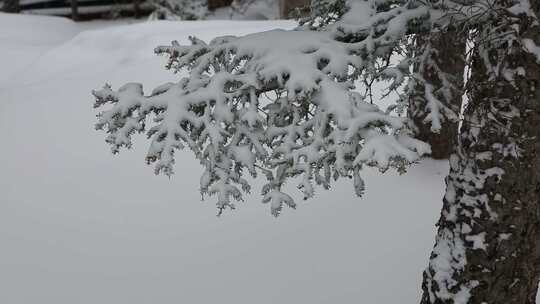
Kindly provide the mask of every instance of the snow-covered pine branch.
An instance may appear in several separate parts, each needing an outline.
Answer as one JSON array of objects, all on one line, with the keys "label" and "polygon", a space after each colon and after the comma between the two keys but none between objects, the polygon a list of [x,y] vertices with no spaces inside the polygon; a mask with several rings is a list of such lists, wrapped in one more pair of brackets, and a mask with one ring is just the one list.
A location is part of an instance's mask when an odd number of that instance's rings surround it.
[{"label": "snow-covered pine branch", "polygon": [[[409,105],[409,111],[415,111],[414,117],[423,117],[423,123],[429,124],[432,132],[439,133],[445,121],[457,122],[459,116],[459,109],[452,103],[456,99],[460,99],[463,92],[462,82],[456,80],[462,77],[463,72],[460,74],[449,74],[446,70],[450,67],[442,67],[441,63],[444,59],[437,53],[441,51],[432,45],[432,41],[428,40],[422,46],[416,59],[416,66],[417,68],[411,77],[407,86],[407,94],[411,97]],[[433,33],[429,35],[435,39],[441,38],[442,33]],[[447,42],[449,46],[453,42]],[[463,42],[463,52],[465,49]],[[456,34],[452,37],[456,38]]]},{"label": "snow-covered pine branch", "polygon": [[296,17],[297,15],[300,25],[312,30],[317,30],[334,23],[339,20],[348,9],[346,0],[312,0],[308,8],[309,12],[304,12],[305,8],[298,8],[291,14]]},{"label": "snow-covered pine branch", "polygon": [[[352,91],[352,81],[366,65],[368,57],[388,49],[384,34],[378,37],[368,34],[364,40],[351,43],[337,41],[334,37],[346,32],[337,27],[330,31],[318,32],[277,30],[240,37],[220,37],[207,44],[193,37],[191,46],[181,46],[175,42],[170,46],[157,48],[156,53],[169,55],[168,67],[176,71],[186,67],[190,71],[189,78],[183,78],[179,83],[164,85],[154,90],[150,96],[144,96],[142,85],[128,84],[115,91],[108,87],[94,93],[97,107],[110,103],[111,107],[101,113],[96,127],[109,133],[107,140],[117,153],[122,146],[130,147],[132,133],[145,131],[145,125],[151,123],[147,116],[154,114],[154,124],[147,132],[151,144],[147,157],[148,162],[155,162],[155,173],[173,174],[174,151],[188,145],[206,169],[201,179],[201,191],[210,195],[217,194],[220,213],[226,207],[234,208],[232,199],[242,200],[242,191],[249,191],[250,187],[242,175],[246,169],[252,176],[262,171],[269,182],[263,188],[264,202],[271,202],[272,213],[278,215],[284,203],[294,208],[293,199],[281,192],[281,187],[289,177],[301,176],[299,187],[307,198],[313,196],[313,182],[329,187],[331,177],[352,176],[355,169],[365,165],[376,166],[384,170],[391,166],[402,168],[405,163],[412,162],[429,150],[426,145],[409,137],[403,119],[389,116],[376,107],[361,100],[360,95]],[[262,98],[264,93],[274,93],[270,100]],[[280,42],[277,48],[272,42]],[[375,48],[378,39],[382,42]],[[396,37],[400,33],[389,33]]]},{"label": "snow-covered pine branch", "polygon": [[[174,152],[187,145],[195,154],[205,169],[200,183],[202,194],[217,195],[219,212],[234,207],[232,200],[242,200],[242,192],[248,192],[250,187],[244,176],[245,170],[254,176],[260,171],[269,181],[263,188],[264,202],[271,202],[272,213],[278,215],[284,203],[294,208],[293,199],[280,191],[288,178],[300,177],[299,187],[307,199],[314,195],[313,183],[329,188],[332,178],[343,176],[355,177],[356,193],[362,193],[364,187],[358,172],[365,165],[386,169],[396,167],[400,170],[429,151],[429,146],[410,137],[405,119],[389,115],[363,99],[354,89],[353,82],[362,77],[373,77],[371,68],[375,62],[389,58],[407,33],[417,29],[429,28],[432,14],[431,9],[416,1],[394,1],[388,6],[384,0],[348,1],[348,11],[336,22],[319,31],[308,31],[301,28],[289,31],[276,30],[239,37],[228,36],[216,38],[209,43],[191,37],[192,45],[184,46],[177,43],[156,48],[156,53],[169,56],[167,67],[176,72],[184,69],[189,71],[189,77],[156,88],[147,97],[140,84],[126,84],[116,91],[109,87],[94,92],[97,107],[104,107],[95,126],[109,133],[107,140],[115,154],[122,147],[130,147],[132,134],[145,131],[151,142],[147,157],[148,163],[155,163],[155,173],[173,174]],[[400,63],[376,72],[399,84],[404,82],[409,67]]]}]

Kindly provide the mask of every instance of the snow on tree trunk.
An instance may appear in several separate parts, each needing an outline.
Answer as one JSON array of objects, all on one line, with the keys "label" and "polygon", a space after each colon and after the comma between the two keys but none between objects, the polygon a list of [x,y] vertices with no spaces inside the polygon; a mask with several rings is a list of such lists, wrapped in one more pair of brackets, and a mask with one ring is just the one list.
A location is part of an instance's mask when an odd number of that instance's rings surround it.
[{"label": "snow on tree trunk", "polygon": [[13,13],[17,13],[20,11],[19,0],[4,0],[3,3],[2,9],[4,12]]},{"label": "snow on tree trunk", "polygon": [[[420,53],[420,62],[416,64],[415,69],[416,80],[409,96],[408,116],[415,126],[415,134],[417,138],[430,144],[432,151],[432,157],[436,159],[445,159],[449,157],[456,143],[458,132],[458,116],[462,103],[463,72],[465,68],[465,55],[466,33],[452,29],[442,32],[422,34],[417,35],[415,43]],[[441,112],[442,120],[430,114],[434,112]]]},{"label": "snow on tree trunk", "polygon": [[537,87],[540,83],[540,26],[534,16],[534,11],[538,15],[540,2],[517,1],[511,2],[495,1],[489,20],[478,28],[470,85],[468,92],[470,101],[466,110],[456,152],[450,159],[451,169],[446,181],[447,185],[435,246],[432,252],[428,269],[424,272],[422,304],[435,303],[505,303],[534,304],[540,276],[540,127],[540,93]]}]

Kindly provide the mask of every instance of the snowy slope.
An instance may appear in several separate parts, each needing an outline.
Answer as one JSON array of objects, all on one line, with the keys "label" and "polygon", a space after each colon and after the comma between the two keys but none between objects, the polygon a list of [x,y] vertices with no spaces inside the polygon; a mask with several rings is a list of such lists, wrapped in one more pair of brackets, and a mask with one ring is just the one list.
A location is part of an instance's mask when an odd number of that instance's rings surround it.
[{"label": "snowy slope", "polygon": [[0,83],[12,77],[15,72],[23,69],[31,64],[40,54],[65,41],[67,37],[75,35],[77,31],[74,23],[68,19],[8,14],[0,13],[0,65],[1,69],[0,78]]},{"label": "snowy slope", "polygon": [[158,84],[179,78],[162,69],[164,59],[153,55],[153,47],[176,38],[185,42],[188,35],[194,34],[203,39],[225,34],[241,34],[278,27],[289,28],[292,22],[159,22],[117,26],[105,25],[101,30],[81,31],[87,27],[59,18],[0,15],[0,140],[0,303],[70,303],[106,304],[173,303],[362,303],[417,303],[421,273],[427,262],[434,235],[434,225],[439,212],[447,163],[427,160],[411,169],[404,177],[391,172],[384,175],[372,171],[365,173],[367,192],[364,199],[356,199],[350,184],[342,182],[328,192],[320,191],[315,199],[300,204],[298,210],[285,210],[281,218],[273,218],[256,193],[235,211],[218,218],[213,201],[200,202],[198,180],[201,169],[189,152],[180,154],[175,177],[154,176],[143,160],[146,146],[141,139],[133,150],[112,157],[101,133],[92,130],[95,120],[90,91],[109,81],[114,87],[130,81],[143,82],[147,90]]},{"label": "snowy slope", "polygon": [[75,23],[69,19],[56,17],[49,17],[30,15],[4,14],[0,12],[0,65],[1,69],[0,78],[0,86],[4,84],[8,80],[12,83],[17,83],[19,74],[30,71],[33,67],[34,62],[50,50],[65,42],[73,37],[83,30],[91,29],[97,27],[102,28],[107,27],[121,23],[126,23],[126,21],[102,21],[86,23]]}]

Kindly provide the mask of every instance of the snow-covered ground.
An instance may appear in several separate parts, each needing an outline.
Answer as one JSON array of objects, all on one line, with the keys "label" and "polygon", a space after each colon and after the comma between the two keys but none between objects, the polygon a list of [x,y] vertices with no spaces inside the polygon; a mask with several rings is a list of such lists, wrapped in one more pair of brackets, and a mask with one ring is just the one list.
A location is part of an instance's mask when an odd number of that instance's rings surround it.
[{"label": "snow-covered ground", "polygon": [[330,191],[319,191],[315,199],[301,203],[297,211],[286,209],[280,218],[273,218],[256,193],[237,209],[217,219],[213,200],[199,202],[198,181],[201,169],[189,152],[180,154],[175,177],[154,176],[144,162],[146,145],[141,138],[133,150],[112,156],[100,133],[94,131],[95,113],[91,91],[107,82],[116,87],[130,81],[143,82],[147,90],[178,77],[163,69],[164,59],[153,55],[153,47],[177,39],[185,43],[189,34],[207,40],[217,35],[242,34],[279,27],[290,28],[295,24],[285,21],[261,22],[208,21],[204,22],[161,22],[120,25],[116,23],[76,23],[60,18],[0,14],[0,303],[72,304],[201,303],[417,303],[420,293],[421,273],[427,262],[434,236],[434,224],[438,216],[447,168],[447,163],[425,160],[403,176],[390,172],[382,175],[374,171],[366,172],[367,192],[363,199],[356,198],[348,181],[340,182]]}]

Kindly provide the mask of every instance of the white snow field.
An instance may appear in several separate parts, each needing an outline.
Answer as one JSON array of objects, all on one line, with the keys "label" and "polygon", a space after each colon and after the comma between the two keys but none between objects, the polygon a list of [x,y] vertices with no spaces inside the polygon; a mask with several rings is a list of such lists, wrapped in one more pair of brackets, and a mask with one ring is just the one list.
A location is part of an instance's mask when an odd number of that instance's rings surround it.
[{"label": "white snow field", "polygon": [[163,69],[165,58],[153,55],[153,47],[177,39],[186,44],[189,34],[207,40],[218,35],[233,34],[237,35],[274,28],[292,28],[294,23],[285,21],[249,22],[214,21],[200,22],[161,22],[120,25],[113,23],[78,24],[59,18],[0,14],[0,304],[55,304],[232,303],[236,304],[293,303],[416,303],[420,296],[421,273],[427,262],[434,238],[434,224],[438,216],[447,168],[447,163],[427,160],[411,168],[407,174],[364,172],[368,192],[359,200],[348,181],[339,182],[331,191],[319,191],[314,200],[302,202],[298,190],[290,188],[300,203],[297,210],[286,209],[279,218],[272,217],[258,194],[260,183],[256,183],[253,194],[235,210],[217,218],[213,198],[201,202],[198,187],[201,168],[189,151],[179,154],[175,177],[153,176],[153,170],[144,163],[147,144],[141,136],[132,150],[113,157],[102,133],[93,129],[96,113],[90,91],[108,82],[116,88],[127,82],[143,82],[147,91],[164,82],[177,80],[179,76]]}]

